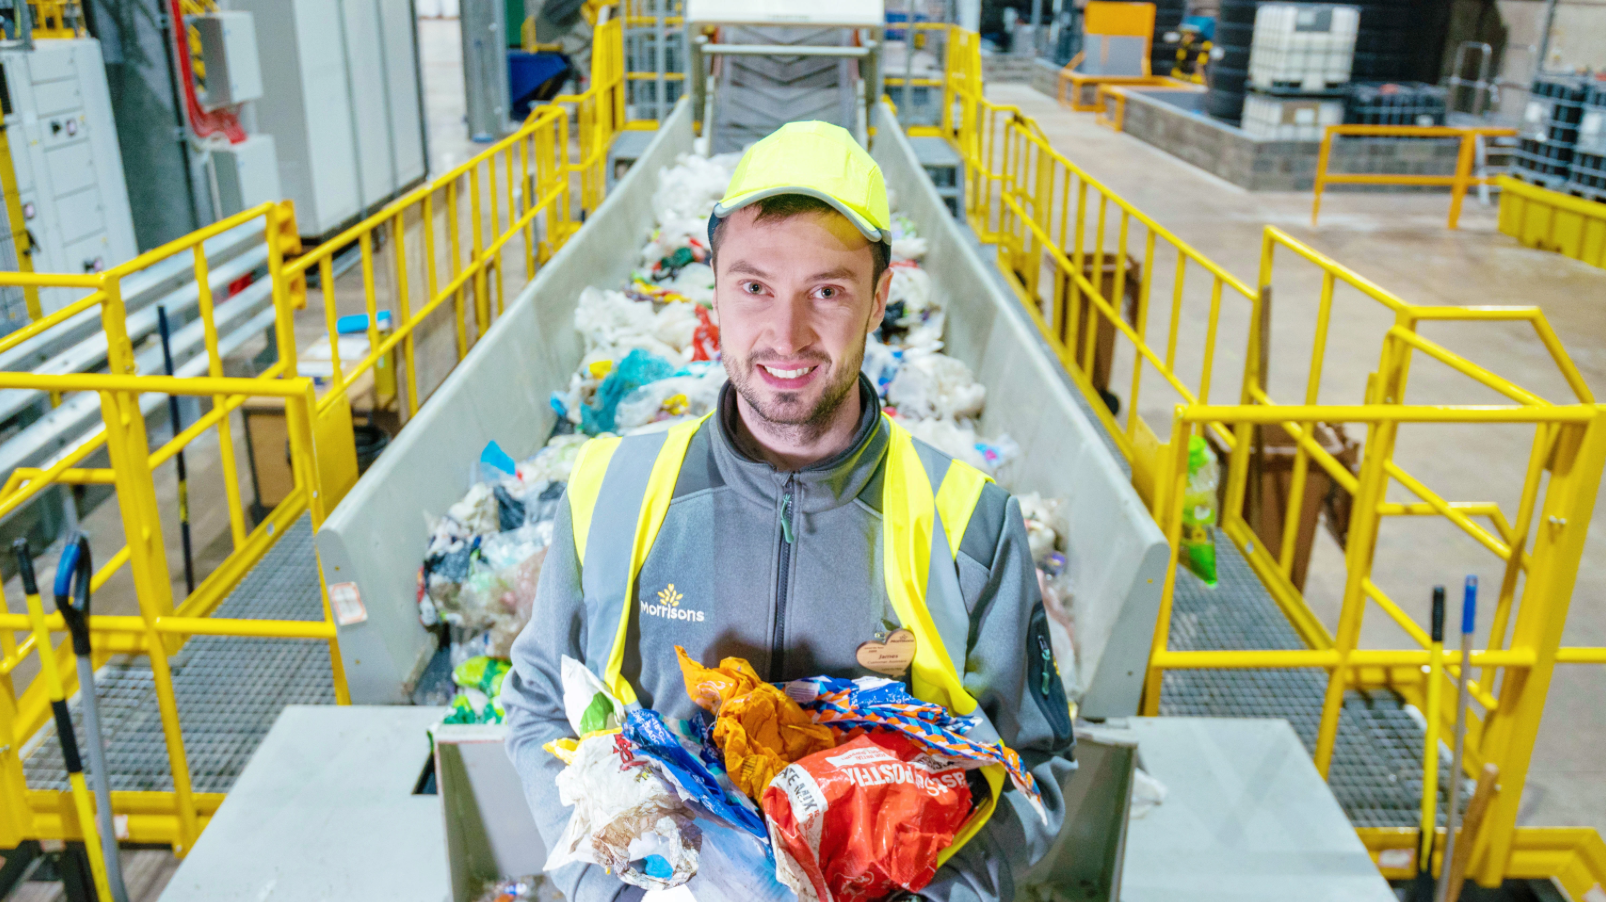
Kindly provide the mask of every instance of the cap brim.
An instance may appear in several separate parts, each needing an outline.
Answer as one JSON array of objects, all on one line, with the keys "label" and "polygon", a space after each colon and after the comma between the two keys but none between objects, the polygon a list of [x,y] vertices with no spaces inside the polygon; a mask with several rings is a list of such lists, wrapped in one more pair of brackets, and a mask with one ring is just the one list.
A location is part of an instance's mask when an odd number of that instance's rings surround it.
[{"label": "cap brim", "polygon": [[812,188],[788,186],[755,190],[723,200],[715,205],[713,212],[714,217],[723,218],[741,208],[768,197],[786,194],[797,194],[809,196],[825,202],[844,216],[871,242],[883,242],[890,245],[892,238],[890,229],[880,229],[862,215],[849,208],[836,198]]}]

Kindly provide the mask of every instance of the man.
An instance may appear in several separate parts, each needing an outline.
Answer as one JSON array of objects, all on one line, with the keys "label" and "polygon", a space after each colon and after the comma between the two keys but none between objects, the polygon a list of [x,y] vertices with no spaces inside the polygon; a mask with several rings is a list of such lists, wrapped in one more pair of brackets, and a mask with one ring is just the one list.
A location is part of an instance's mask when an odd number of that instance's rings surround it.
[{"label": "man", "polygon": [[[529,625],[517,641],[502,698],[508,713],[510,751],[546,842],[555,842],[570,817],[553,784],[562,766],[541,744],[568,735],[559,674],[562,655],[579,659],[620,694],[677,721],[702,715],[685,692],[674,646],[709,665],[728,655],[744,658],[771,682],[817,675],[875,676],[866,663],[907,681],[916,696],[983,719],[971,736],[1003,739],[1033,772],[1049,815],[1048,824],[996,773],[974,835],[954,852],[919,898],[964,902],[1013,898],[1017,880],[1053,841],[1062,815],[1061,782],[1071,769],[1071,722],[1047,636],[1045,619],[1018,502],[976,471],[929,448],[881,415],[876,392],[860,374],[867,335],[881,326],[890,287],[890,217],[882,173],[845,130],[822,122],[787,124],[748,150],[710,222],[723,362],[729,377],[713,416],[654,435],[591,442],[581,456],[562,505]],[[571,866],[554,874],[559,889],[576,902],[638,898],[642,892],[595,867]]]}]

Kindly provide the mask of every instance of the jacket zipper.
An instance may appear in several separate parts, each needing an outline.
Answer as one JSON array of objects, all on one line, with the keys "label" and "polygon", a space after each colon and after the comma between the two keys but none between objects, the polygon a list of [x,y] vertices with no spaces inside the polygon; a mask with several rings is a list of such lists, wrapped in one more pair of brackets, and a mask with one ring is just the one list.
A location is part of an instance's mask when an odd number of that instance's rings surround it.
[{"label": "jacket zipper", "polygon": [[1054,672],[1053,657],[1048,639],[1040,633],[1037,637],[1039,648],[1042,671],[1040,677],[1039,693],[1045,698],[1049,697],[1050,689],[1050,679]]},{"label": "jacket zipper", "polygon": [[796,476],[789,476],[785,486],[781,506],[781,536],[778,546],[778,557],[779,569],[776,594],[775,617],[772,638],[770,677],[771,682],[780,682],[784,666],[785,619],[789,582],[790,558],[794,541],[793,522],[793,495]]}]

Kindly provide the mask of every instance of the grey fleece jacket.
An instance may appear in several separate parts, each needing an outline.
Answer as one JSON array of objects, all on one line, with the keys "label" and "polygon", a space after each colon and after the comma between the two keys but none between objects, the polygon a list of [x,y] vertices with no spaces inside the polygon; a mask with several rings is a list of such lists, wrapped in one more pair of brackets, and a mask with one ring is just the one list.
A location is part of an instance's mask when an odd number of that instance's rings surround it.
[{"label": "grey fleece jacket", "polygon": [[[707,716],[688,699],[674,649],[677,644],[706,665],[728,656],[745,657],[765,679],[783,681],[823,674],[848,678],[874,675],[857,665],[856,648],[898,621],[884,586],[881,556],[881,483],[889,431],[872,388],[860,377],[863,412],[854,444],[838,455],[796,472],[782,472],[741,452],[735,443],[735,395],[728,384],[721,395],[720,414],[709,419],[692,440],[663,524],[639,577],[623,670],[644,705],[672,720]],[[964,902],[1011,900],[1021,873],[1045,853],[1061,826],[1063,782],[1073,770],[1071,721],[1048,641],[1045,617],[1019,505],[1007,492],[989,483],[963,537],[957,563],[970,622],[962,679],[992,728],[1032,771],[1050,819],[1046,825],[1010,784],[985,829],[950,859],[919,897]],[[568,504],[560,510],[529,623],[512,648],[512,668],[502,692],[509,730],[507,746],[541,833],[550,848],[570,818],[553,782],[564,765],[540,746],[572,733],[561,702],[560,659],[564,654],[583,661],[587,624]],[[642,892],[593,866],[569,865],[552,875],[559,889],[573,902],[638,899]],[[792,497],[791,542],[783,525],[783,497]],[[673,584],[679,607],[659,605],[659,594]]]}]

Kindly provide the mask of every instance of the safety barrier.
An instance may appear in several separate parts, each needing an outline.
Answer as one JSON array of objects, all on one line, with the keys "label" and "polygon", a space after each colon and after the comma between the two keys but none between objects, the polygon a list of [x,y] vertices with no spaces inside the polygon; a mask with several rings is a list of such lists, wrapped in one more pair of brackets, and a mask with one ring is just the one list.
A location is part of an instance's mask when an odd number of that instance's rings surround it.
[{"label": "safety barrier", "polygon": [[[1313,226],[1317,225],[1323,192],[1326,186],[1339,184],[1450,187],[1451,198],[1447,227],[1452,230],[1457,228],[1465,194],[1469,187],[1497,184],[1497,176],[1475,174],[1478,146],[1490,138],[1512,136],[1518,133],[1513,128],[1484,127],[1374,125],[1343,124],[1327,126],[1320,147],[1315,177],[1311,221]],[[1361,173],[1330,174],[1329,167],[1333,139],[1341,136],[1410,139],[1458,139],[1459,147],[1455,172],[1451,175]]]},{"label": "safety barrier", "polygon": [[[97,275],[0,273],[0,285],[75,289],[88,294],[0,339],[1,353],[97,309],[108,340],[108,373],[56,375],[0,372],[0,389],[100,394],[104,427],[45,467],[18,469],[0,489],[0,518],[57,485],[113,486],[127,544],[103,560],[90,585],[97,590],[127,565],[131,572],[140,616],[97,615],[92,621],[95,666],[123,653],[149,656],[173,791],[113,791],[113,809],[128,818],[129,841],[171,844],[180,853],[188,850],[223,796],[194,790],[173,687],[172,659],[190,636],[309,639],[329,644],[335,701],[350,701],[327,597],[320,622],[210,616],[291,527],[306,518],[314,532],[358,476],[349,400],[357,379],[398,357],[406,415],[417,414],[430,386],[420,384],[418,349],[432,315],[451,302],[458,360],[500,315],[507,282],[521,285],[579,229],[586,211],[601,203],[607,147],[623,123],[622,21],[615,19],[597,26],[591,87],[538,110],[514,133],[315,249],[301,255],[291,204],[263,204]],[[22,763],[50,719],[43,680],[35,680],[18,696],[11,674],[34,655],[61,673],[68,692],[76,691],[70,644],[41,647],[25,615],[0,614],[0,849],[28,839],[79,839],[83,834],[65,794],[28,786]],[[215,429],[232,552],[182,600],[174,600],[153,473]],[[278,359],[255,378],[225,378],[204,241],[257,218],[264,223],[273,303],[272,332]],[[204,329],[208,376],[190,379],[137,374],[120,289],[126,276],[188,253],[200,295],[197,320],[186,327]],[[255,527],[248,530],[230,416],[252,398],[274,398],[284,406],[292,487]],[[337,331],[336,256],[355,245],[359,259],[369,347],[361,360],[342,361]],[[307,307],[308,277],[315,274],[329,334],[331,373],[317,383],[298,374],[295,311]],[[149,450],[139,396],[151,393],[210,399],[211,409],[153,452]],[[45,620],[47,633],[66,632],[59,614]],[[103,451],[110,466],[86,465]],[[194,503],[180,491],[181,510]]]},{"label": "safety barrier", "polygon": [[[5,516],[53,485],[109,485],[115,488],[126,544],[104,560],[90,584],[96,591],[125,566],[130,569],[140,616],[96,616],[90,621],[96,666],[118,653],[148,655],[174,784],[173,793],[117,792],[113,806],[129,816],[129,838],[138,842],[169,842],[186,851],[219,801],[193,792],[174,695],[170,662],[188,637],[199,635],[309,639],[328,643],[337,699],[346,700],[334,625],[326,610],[323,622],[212,618],[211,614],[281,534],[304,515],[320,523],[328,505],[313,439],[314,414],[312,381],[293,377],[283,360],[258,379],[224,379],[203,241],[243,223],[264,219],[279,341],[293,340],[292,312],[299,299],[284,276],[284,255],[300,248],[289,205],[266,204],[200,230],[99,275],[0,273],[0,284],[84,289],[88,295],[0,340],[0,351],[15,346],[87,310],[98,310],[108,337],[108,373],[57,375],[0,373],[0,386],[58,393],[99,393],[104,426],[49,466],[14,470],[0,491],[0,516]],[[37,632],[18,642],[13,632],[31,629],[27,616],[0,613],[0,811],[0,848],[28,838],[76,838],[79,830],[60,793],[27,788],[21,756],[51,716],[44,681],[36,680],[18,697],[10,674],[32,654],[58,672],[70,692],[76,685],[69,642],[46,648]],[[174,601],[153,472],[216,428],[233,553],[179,602]],[[193,378],[136,375],[120,288],[126,276],[185,252],[192,255],[208,352],[208,377]],[[293,488],[256,528],[247,531],[229,418],[248,398],[261,396],[281,398],[285,404]],[[150,392],[210,399],[213,409],[151,452],[139,395]],[[66,632],[58,613],[45,621],[47,632]],[[102,450],[110,461],[107,467],[84,466]]]},{"label": "safety barrier", "polygon": [[[1259,284],[1249,284],[1205,257],[1054,149],[1028,115],[984,98],[977,39],[961,32],[951,37],[944,131],[965,161],[965,217],[982,241],[996,246],[999,269],[1132,468],[1133,480],[1173,547],[1145,688],[1144,713],[1159,714],[1161,679],[1166,670],[1320,667],[1328,675],[1314,757],[1325,775],[1332,759],[1346,689],[1391,688],[1425,714],[1423,827],[1358,831],[1373,853],[1417,848],[1424,829],[1434,829],[1439,741],[1453,727],[1456,705],[1442,700],[1464,663],[1475,668],[1465,768],[1473,776],[1488,762],[1499,767],[1499,787],[1475,847],[1471,873],[1487,887],[1507,876],[1555,876],[1577,899],[1606,878],[1606,846],[1595,831],[1516,827],[1517,812],[1552,674],[1557,664],[1606,664],[1606,648],[1562,648],[1561,633],[1606,455],[1606,405],[1598,404],[1539,308],[1413,306],[1274,227],[1264,228]],[[1308,647],[1304,650],[1182,651],[1170,648],[1189,438],[1203,434],[1227,454],[1219,533],[1235,545]],[[1441,517],[1496,557],[1501,570],[1488,643],[1463,663],[1458,652],[1432,650],[1428,634],[1371,576],[1382,522],[1394,517]],[[1531,451],[1514,511],[1492,501],[1452,501],[1407,470],[1397,454],[1399,433],[1453,424],[1489,429],[1531,428]],[[1352,497],[1337,632],[1330,634],[1291,577],[1311,465]],[[1527,329],[1549,356],[1570,399],[1553,402],[1456,353],[1420,331],[1458,322],[1482,329]],[[1324,364],[1338,292],[1370,300],[1383,309],[1382,356],[1358,403],[1333,403]],[[1268,326],[1275,281],[1280,305],[1314,301],[1316,331],[1294,405],[1278,402],[1268,380]],[[1265,428],[1280,427],[1296,442],[1282,532],[1262,538],[1243,514]],[[1406,374],[1425,359],[1471,381],[1453,391],[1468,403],[1406,403]],[[1383,610],[1419,647],[1400,650],[1360,648],[1360,628],[1369,602]],[[1315,424],[1364,424],[1368,434],[1355,472],[1314,438]],[[1141,414],[1161,415],[1174,409],[1164,443]],[[1312,272],[1274,266],[1279,259],[1314,266],[1320,289],[1309,299]],[[1235,398],[1225,403],[1212,397],[1236,374]],[[1452,182],[1459,196],[1472,181],[1464,167]],[[1469,480],[1482,489],[1495,474],[1478,471]],[[1412,875],[1396,863],[1383,868],[1391,878]],[[1123,400],[1108,392],[1113,377],[1127,392]]]}]

